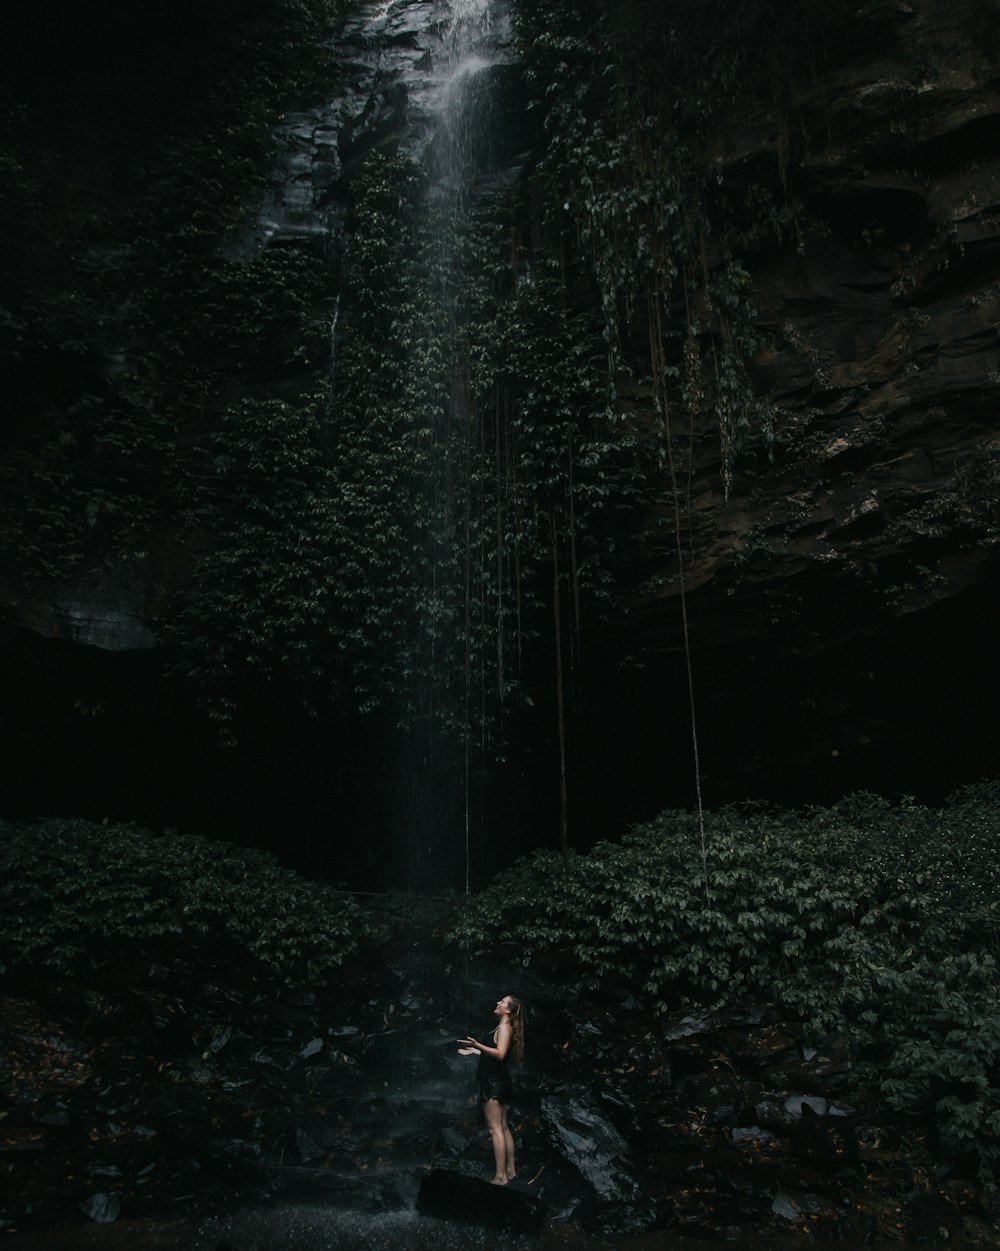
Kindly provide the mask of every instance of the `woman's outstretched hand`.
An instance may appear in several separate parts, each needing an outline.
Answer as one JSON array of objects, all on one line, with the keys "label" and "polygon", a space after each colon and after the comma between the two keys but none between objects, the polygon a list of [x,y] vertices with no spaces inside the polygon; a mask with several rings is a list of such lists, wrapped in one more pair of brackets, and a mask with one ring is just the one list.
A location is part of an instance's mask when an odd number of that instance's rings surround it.
[{"label": "woman's outstretched hand", "polygon": [[460,1050],[459,1054],[468,1055],[474,1054],[479,1051],[480,1046],[476,1040],[470,1037],[470,1038],[461,1039],[457,1040],[459,1044]]},{"label": "woman's outstretched hand", "polygon": [[476,1049],[469,1047],[460,1047],[458,1053],[459,1054],[465,1056],[469,1056],[477,1054]]}]

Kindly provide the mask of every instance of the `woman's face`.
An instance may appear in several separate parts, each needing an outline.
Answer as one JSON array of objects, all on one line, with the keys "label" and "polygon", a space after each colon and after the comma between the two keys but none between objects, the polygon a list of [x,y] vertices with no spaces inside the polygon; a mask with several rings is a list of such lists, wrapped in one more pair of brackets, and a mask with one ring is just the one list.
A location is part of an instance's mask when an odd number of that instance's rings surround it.
[{"label": "woman's face", "polygon": [[509,996],[506,996],[497,1002],[494,1012],[495,1015],[500,1016],[508,1015],[510,1010]]}]

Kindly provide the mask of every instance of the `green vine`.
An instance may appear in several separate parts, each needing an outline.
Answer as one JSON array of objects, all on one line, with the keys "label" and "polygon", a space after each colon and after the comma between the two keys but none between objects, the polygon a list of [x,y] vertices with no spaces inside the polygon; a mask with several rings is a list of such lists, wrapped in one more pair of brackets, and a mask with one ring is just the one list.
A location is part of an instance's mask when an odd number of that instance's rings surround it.
[{"label": "green vine", "polygon": [[[230,242],[248,227],[275,147],[275,124],[282,108],[329,79],[329,53],[323,35],[339,11],[335,0],[280,0],[251,14],[227,0],[196,13],[178,8],[168,29],[157,30],[158,15],[114,35],[116,40],[153,40],[147,100],[155,125],[123,88],[119,98],[113,75],[104,94],[70,81],[76,97],[69,106],[31,58],[47,55],[26,41],[24,70],[11,76],[0,105],[0,225],[8,243],[0,267],[0,368],[9,409],[6,455],[0,468],[0,554],[10,575],[22,583],[69,576],[87,562],[149,546],[149,532],[181,531],[199,516],[205,434],[234,395],[263,381],[315,369],[323,360],[322,258],[289,248],[247,260],[231,254]],[[96,79],[101,76],[101,17],[92,14]],[[148,49],[115,44],[118,57],[145,59]],[[191,43],[189,24],[197,21],[199,38]],[[183,72],[184,90],[176,91],[175,75]]]}]

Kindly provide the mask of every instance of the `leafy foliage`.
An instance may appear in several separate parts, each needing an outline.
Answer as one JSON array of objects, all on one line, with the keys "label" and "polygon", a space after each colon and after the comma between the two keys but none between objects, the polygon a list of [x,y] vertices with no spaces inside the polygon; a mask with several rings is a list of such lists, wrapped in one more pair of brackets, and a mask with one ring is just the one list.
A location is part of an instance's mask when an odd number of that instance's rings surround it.
[{"label": "leafy foliage", "polygon": [[544,850],[516,866],[478,900],[474,927],[521,941],[528,952],[540,946],[570,946],[580,963],[600,974],[621,973],[657,998],[661,1012],[686,1002],[719,1004],[735,993],[763,993],[828,1023],[839,1014],[852,990],[845,979],[831,1000],[829,984],[843,975],[852,947],[867,947],[870,934],[886,930],[905,939],[919,922],[919,901],[907,895],[887,902],[875,881],[858,868],[836,869],[810,822],[778,818],[761,807],[728,808],[710,816],[705,827],[709,877],[706,896],[694,815],[675,811],[628,833],[620,843],[601,842],[587,854],[564,857]]},{"label": "leafy foliage", "polygon": [[639,0],[624,4],[567,5],[557,0],[514,7],[533,110],[539,119],[541,156],[536,174],[547,219],[565,233],[571,224],[597,281],[614,362],[620,368],[641,370],[637,350],[626,342],[638,330],[648,341],[655,402],[668,439],[670,422],[683,424],[697,438],[717,430],[725,488],[729,490],[735,458],[743,447],[769,451],[776,437],[774,404],[755,393],[747,367],[767,341],[760,330],[741,254],[774,244],[795,231],[795,206],[781,170],[768,171],[748,186],[726,188],[717,172],[718,134],[758,94],[770,96],[780,123],[790,131],[795,106],[789,86],[804,69],[832,55],[840,32],[853,17],[846,5],[739,5],[726,0],[666,7]]},{"label": "leafy foliage", "polygon": [[459,734],[496,728],[499,707],[521,699],[517,661],[523,643],[537,627],[541,579],[550,575],[553,515],[557,517],[561,545],[574,544],[577,594],[594,609],[613,596],[616,538],[629,530],[644,469],[639,434],[608,398],[600,326],[591,315],[571,311],[564,278],[551,262],[512,259],[510,208],[427,196],[426,178],[409,162],[374,154],[359,179],[347,255],[330,447],[336,556],[341,582],[337,595],[340,646],[350,655],[355,695],[363,708],[388,701],[405,717],[418,710],[422,691],[433,685],[441,717],[458,716],[451,728]]},{"label": "leafy foliage", "polygon": [[[147,548],[149,531],[177,532],[192,520],[205,471],[202,436],[232,397],[235,375],[258,382],[322,365],[327,347],[317,280],[325,262],[307,249],[277,249],[247,260],[227,245],[247,227],[275,149],[275,125],[281,110],[329,75],[325,31],[338,12],[334,0],[282,0],[248,9],[229,0],[200,5],[149,6],[141,13],[106,10],[26,20],[0,106],[0,220],[8,245],[0,262],[0,374],[7,398],[0,483],[0,552],[10,573],[25,581],[68,575],[89,559]],[[136,62],[147,70],[141,85],[133,77]]]},{"label": "leafy foliage", "polygon": [[[719,432],[727,467],[741,442],[772,439],[773,413],[751,388],[745,366],[760,346],[747,274],[729,254],[704,263],[706,136],[742,77],[747,16],[710,24],[733,35],[706,48],[697,5],[668,22],[656,6],[544,3],[515,6],[542,155],[519,201],[482,208],[472,196],[432,195],[426,172],[380,150],[351,177],[353,202],[342,276],[310,244],[273,246],[249,258],[238,245],[262,188],[281,107],[312,92],[328,70],[326,37],[339,7],[330,0],[283,0],[261,7],[214,0],[191,39],[196,6],[181,6],[157,43],[151,128],[129,117],[126,136],[142,144],[144,169],[133,169],[109,137],[88,162],[51,129],[26,77],[2,105],[0,222],[23,246],[7,249],[0,329],[14,412],[0,483],[0,550],[21,580],[66,575],[107,552],[128,557],[169,535],[198,557],[193,587],[167,620],[180,662],[224,725],[248,688],[286,679],[308,706],[338,692],[366,711],[387,703],[406,718],[434,685],[458,735],[492,734],[508,707],[525,703],[520,661],[557,589],[571,608],[561,629],[579,642],[581,617],[619,610],[641,510],[662,490],[662,430],[639,422],[620,394],[622,327],[663,316],[653,363],[655,401],[664,422],[669,405]],[[631,92],[636,45],[649,38],[669,61],[689,121],[702,120],[684,141],[674,105],[647,77]],[[291,472],[267,431],[268,419],[295,444],[308,431],[311,466]],[[89,128],[98,137],[118,134],[129,92],[84,103],[107,124]],[[342,288],[335,398],[325,399],[336,285]],[[101,165],[122,166],[121,188],[87,180]],[[678,341],[672,299],[682,293],[691,311]],[[64,212],[54,188],[67,179],[81,203]],[[218,441],[233,436],[237,445],[228,461]]]},{"label": "leafy foliage", "polygon": [[68,973],[123,942],[135,947],[197,936],[230,943],[291,983],[304,982],[343,962],[356,948],[364,930],[360,912],[349,895],[301,879],[263,851],[175,833],[154,834],[133,825],[103,825],[80,820],[48,820],[34,824],[0,823],[0,905],[5,921],[0,950],[2,962]]},{"label": "leafy foliage", "polygon": [[324,461],[317,403],[293,405],[285,401],[245,399],[228,408],[211,440],[213,477],[208,482],[211,541],[196,567],[190,591],[163,629],[177,649],[177,664],[198,687],[224,735],[230,735],[235,693],[253,683],[269,683],[278,676],[297,687],[298,697],[306,707],[314,707],[333,697],[336,678],[329,659],[336,646],[324,643],[336,621],[330,599],[340,571],[331,562],[329,471]]},{"label": "leafy foliage", "polygon": [[869,795],[853,796],[832,808],[796,813],[749,805],[707,814],[706,837],[709,877],[706,893],[695,815],[674,811],[581,855],[541,851],[518,863],[478,896],[452,936],[461,942],[508,941],[521,947],[526,964],[538,950],[571,952],[583,969],[635,985],[663,1013],[685,1004],[716,1008],[739,997],[761,996],[796,1013],[814,1029],[841,1028],[853,1038],[865,1080],[902,1112],[932,1114],[947,1151],[974,1151],[985,1170],[996,1165],[995,1133],[1000,1102],[1000,999],[997,994],[995,954],[1000,940],[1000,789],[994,784],[961,790],[941,811],[908,804],[896,807]]},{"label": "leafy foliage", "polygon": [[954,939],[974,944],[995,942],[1000,909],[1000,866],[997,859],[997,841],[1000,834],[1000,783],[993,781],[964,786],[954,793],[941,808],[931,808],[906,798],[897,806],[878,796],[862,793],[845,797],[829,810],[831,836],[847,858],[871,878],[925,894],[933,913],[956,928]]},{"label": "leafy foliage", "polygon": [[968,952],[932,958],[922,954],[899,967],[880,969],[876,976],[878,994],[861,1015],[856,1027],[862,1057],[861,1080],[883,1097],[891,1107],[930,1126],[940,1152],[961,1159],[971,1157],[984,1175],[995,1175],[1000,1167],[1000,998],[997,963],[993,956]]}]

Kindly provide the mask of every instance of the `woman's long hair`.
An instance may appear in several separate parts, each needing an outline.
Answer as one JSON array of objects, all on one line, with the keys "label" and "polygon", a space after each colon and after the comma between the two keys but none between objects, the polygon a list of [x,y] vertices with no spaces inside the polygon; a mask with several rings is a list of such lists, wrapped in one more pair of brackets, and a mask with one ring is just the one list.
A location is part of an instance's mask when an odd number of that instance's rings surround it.
[{"label": "woman's long hair", "polygon": [[512,1032],[512,1041],[514,1053],[518,1062],[523,1062],[524,1054],[524,1040],[525,1036],[524,1023],[524,1011],[523,1004],[515,997],[508,994],[509,1010],[509,1021]]}]

